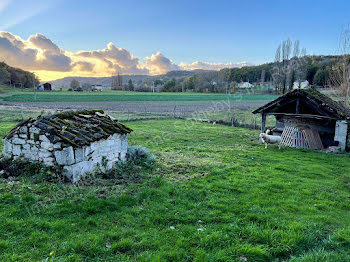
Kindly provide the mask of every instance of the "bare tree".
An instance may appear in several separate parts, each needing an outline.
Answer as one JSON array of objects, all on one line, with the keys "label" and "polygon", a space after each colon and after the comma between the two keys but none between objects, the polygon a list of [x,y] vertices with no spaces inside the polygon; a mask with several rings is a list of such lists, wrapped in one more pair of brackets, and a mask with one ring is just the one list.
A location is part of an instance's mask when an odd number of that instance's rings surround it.
[{"label": "bare tree", "polygon": [[302,78],[302,73],[301,75],[302,66],[300,62],[300,44],[299,40],[296,40],[294,43],[293,54],[293,59],[292,57],[290,68],[291,66],[289,81],[289,89],[290,91],[293,87],[295,81],[298,81],[299,87],[300,89]]},{"label": "bare tree", "polygon": [[291,50],[292,43],[290,39],[286,39],[288,40],[283,41],[282,46],[282,59],[283,73],[282,78],[283,90],[283,94],[286,93],[288,85],[289,85],[290,78],[291,72],[289,64],[290,63],[289,58],[290,58]]},{"label": "bare tree", "polygon": [[263,70],[262,69],[260,79],[260,83],[261,85],[265,82],[266,72],[267,71]]},{"label": "bare tree", "polygon": [[281,43],[276,50],[275,57],[275,64],[276,64],[273,70],[273,76],[272,74],[274,84],[275,86],[275,91],[277,95],[279,92],[279,88],[281,84],[281,65],[282,67],[281,60]]},{"label": "bare tree", "polygon": [[281,44],[280,44],[277,49],[276,51],[275,58],[275,62],[280,62],[281,60]]},{"label": "bare tree", "polygon": [[290,39],[288,39],[282,42],[282,58],[283,62],[286,62],[288,60],[291,53],[291,49],[292,43]]},{"label": "bare tree", "polygon": [[299,57],[300,53],[300,44],[299,40],[296,40],[294,43],[293,57]]},{"label": "bare tree", "polygon": [[348,27],[342,31],[340,45],[340,55],[335,65],[334,64],[330,73],[328,84],[334,90],[334,94],[343,102],[344,106],[348,107],[349,105],[350,83],[349,84],[350,76],[350,27]]},{"label": "bare tree", "polygon": [[[283,94],[292,89],[295,80],[299,80],[300,82],[304,75],[302,71],[304,60],[303,56],[305,49],[300,50],[300,43],[298,39],[294,43],[294,47],[291,40],[287,39],[280,44],[276,50],[275,59],[276,64],[274,69],[273,76],[274,83],[277,91]],[[291,56],[293,48],[293,58]]]},{"label": "bare tree", "polygon": [[111,89],[114,90],[122,90],[123,88],[123,82],[122,77],[118,71],[117,76],[112,76]]}]

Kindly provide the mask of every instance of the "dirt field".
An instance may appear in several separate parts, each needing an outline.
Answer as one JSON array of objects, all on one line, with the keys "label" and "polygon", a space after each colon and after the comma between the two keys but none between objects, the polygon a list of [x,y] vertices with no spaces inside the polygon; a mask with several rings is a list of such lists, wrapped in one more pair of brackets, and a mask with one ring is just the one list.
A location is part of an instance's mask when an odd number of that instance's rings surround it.
[{"label": "dirt field", "polygon": [[61,109],[65,110],[70,109],[102,109],[107,111],[124,112],[132,112],[169,113],[188,113],[208,111],[217,111],[228,110],[232,108],[239,109],[246,109],[258,107],[266,103],[266,101],[233,101],[229,102],[225,101],[200,102],[190,101],[153,101],[131,102],[127,101],[113,102],[109,101],[99,102],[10,102],[0,101],[0,106],[9,108],[12,107],[16,107],[33,108],[58,110]]}]

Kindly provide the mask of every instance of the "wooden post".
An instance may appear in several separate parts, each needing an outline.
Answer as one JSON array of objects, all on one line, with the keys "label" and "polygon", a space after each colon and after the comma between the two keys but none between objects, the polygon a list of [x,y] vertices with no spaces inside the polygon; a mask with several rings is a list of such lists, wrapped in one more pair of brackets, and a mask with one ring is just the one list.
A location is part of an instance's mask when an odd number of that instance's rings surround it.
[{"label": "wooden post", "polygon": [[264,133],[265,132],[266,120],[266,114],[264,113],[262,113],[262,118],[261,129],[261,133]]},{"label": "wooden post", "polygon": [[234,126],[235,118],[234,112],[234,108],[232,106],[232,111],[231,124],[232,128]]},{"label": "wooden post", "polygon": [[299,114],[300,109],[299,111],[300,106],[299,105],[300,101],[299,97],[296,101],[296,114]]}]

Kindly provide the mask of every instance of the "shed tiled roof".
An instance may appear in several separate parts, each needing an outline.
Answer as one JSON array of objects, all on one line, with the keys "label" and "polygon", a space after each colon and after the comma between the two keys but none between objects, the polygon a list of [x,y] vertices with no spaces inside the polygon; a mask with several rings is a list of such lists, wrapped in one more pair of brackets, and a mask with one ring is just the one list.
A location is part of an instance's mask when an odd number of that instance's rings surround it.
[{"label": "shed tiled roof", "polygon": [[23,126],[33,126],[38,128],[46,134],[52,143],[60,142],[71,145],[74,147],[80,147],[102,139],[105,139],[116,133],[121,134],[128,134],[133,131],[133,130],[122,124],[110,116],[106,114],[101,110],[85,110],[83,111],[71,111],[59,113],[52,115],[39,116],[36,120],[31,118],[21,122],[9,132],[5,139],[9,139]]}]

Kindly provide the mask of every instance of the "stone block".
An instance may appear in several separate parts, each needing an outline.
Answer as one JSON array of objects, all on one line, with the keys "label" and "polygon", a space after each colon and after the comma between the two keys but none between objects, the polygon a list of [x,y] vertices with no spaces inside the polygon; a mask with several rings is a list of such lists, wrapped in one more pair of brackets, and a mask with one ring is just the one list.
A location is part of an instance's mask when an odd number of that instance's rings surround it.
[{"label": "stone block", "polygon": [[45,142],[50,142],[50,140],[44,135],[40,135],[39,138],[40,141]]},{"label": "stone block", "polygon": [[27,139],[28,138],[27,134],[19,134],[19,137],[23,139]]},{"label": "stone block", "polygon": [[39,151],[39,150],[36,146],[32,145],[30,148],[31,151],[35,153]]},{"label": "stone block", "polygon": [[70,165],[71,165],[75,163],[73,147],[67,147],[60,151],[55,151],[54,153],[56,160],[56,162],[60,165],[65,165],[63,166]]},{"label": "stone block", "polygon": [[62,148],[62,144],[61,143],[57,143],[53,145],[53,148],[56,149],[61,149]]},{"label": "stone block", "polygon": [[12,142],[14,143],[12,144],[21,145],[22,145],[26,143],[27,142],[23,139],[18,138],[14,138]]},{"label": "stone block", "polygon": [[25,134],[27,134],[28,130],[27,126],[22,126],[20,129],[20,133]]},{"label": "stone block", "polygon": [[12,156],[12,154],[10,153],[3,152],[3,156],[5,159],[13,157]]},{"label": "stone block", "polygon": [[19,145],[13,145],[13,150],[12,151],[13,155],[18,156],[20,156],[22,153],[21,146]]},{"label": "stone block", "polygon": [[43,163],[48,166],[53,166],[55,162],[55,159],[53,157],[50,157],[43,159]]},{"label": "stone block", "polygon": [[114,134],[111,138],[115,140],[120,140],[121,139],[121,135],[119,134]]},{"label": "stone block", "polygon": [[90,161],[84,161],[73,165],[67,166],[64,167],[65,172],[64,175],[74,183],[78,182],[82,177],[89,173],[92,173],[94,170],[96,166],[96,164]]},{"label": "stone block", "polygon": [[22,152],[23,157],[26,158],[31,158],[31,155],[33,155],[33,152],[29,149],[23,149]]},{"label": "stone block", "polygon": [[106,145],[104,146],[109,147],[113,147],[117,144],[116,140],[114,140],[108,139],[108,141],[107,139],[105,143]]},{"label": "stone block", "polygon": [[109,161],[114,160],[118,160],[118,152],[114,152],[107,155],[107,160]]},{"label": "stone block", "polygon": [[52,157],[52,153],[47,151],[46,152],[44,151],[39,151],[39,158],[43,158],[44,159],[45,158]]},{"label": "stone block", "polygon": [[36,134],[40,134],[40,129],[36,127],[30,127],[29,130],[30,133]]},{"label": "stone block", "polygon": [[33,140],[27,140],[27,143],[33,145],[35,144],[35,141]]},{"label": "stone block", "polygon": [[51,151],[53,150],[53,145],[49,142],[41,142],[41,147],[44,149]]},{"label": "stone block", "polygon": [[5,139],[4,141],[3,139],[4,147],[4,153],[9,154],[11,154],[13,149],[13,147],[12,143],[9,142],[11,141],[9,141]]},{"label": "stone block", "polygon": [[39,159],[38,153],[36,152],[37,153],[32,153],[28,155],[25,155],[25,159],[26,158],[30,161],[35,162],[33,161],[38,161]]},{"label": "stone block", "polygon": [[76,149],[75,150],[75,159],[76,163],[84,161],[84,149],[82,148],[78,148]]},{"label": "stone block", "polygon": [[120,160],[122,161],[126,161],[126,151],[122,151],[124,152],[121,152],[120,156]]},{"label": "stone block", "polygon": [[95,142],[90,144],[91,151],[95,151],[99,149],[105,140],[100,140],[102,141]]},{"label": "stone block", "polygon": [[127,136],[125,135],[124,134],[121,140],[121,151],[127,151],[128,142],[127,141]]},{"label": "stone block", "polygon": [[94,152],[92,151],[90,146],[86,146],[88,147],[84,147],[84,157],[86,158],[90,157],[90,155]]},{"label": "stone block", "polygon": [[23,147],[23,150],[30,150],[30,144],[25,144],[21,147]]}]

